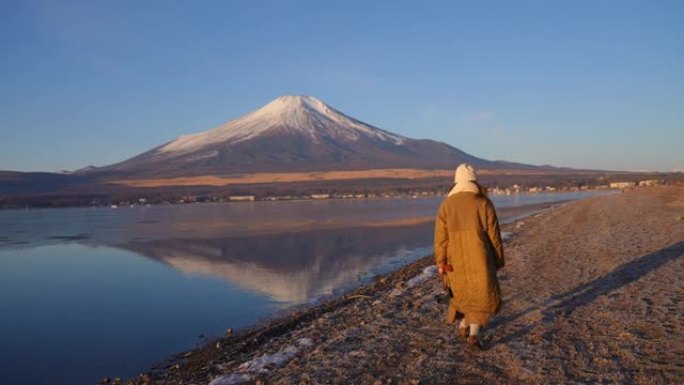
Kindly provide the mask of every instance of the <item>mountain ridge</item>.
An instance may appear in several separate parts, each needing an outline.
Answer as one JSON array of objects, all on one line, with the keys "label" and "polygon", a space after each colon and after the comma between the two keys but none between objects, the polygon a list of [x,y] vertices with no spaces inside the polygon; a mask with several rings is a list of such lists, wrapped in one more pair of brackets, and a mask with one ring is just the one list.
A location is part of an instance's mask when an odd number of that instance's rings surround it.
[{"label": "mountain ridge", "polygon": [[427,139],[413,139],[378,128],[349,116],[313,96],[287,95],[275,99],[260,108],[240,117],[203,132],[181,136],[136,156],[115,164],[82,171],[82,173],[114,174],[118,177],[171,177],[259,172],[293,172],[359,170],[385,168],[453,169],[458,163],[468,162],[479,168],[530,169],[537,166],[501,161],[489,161],[466,153],[445,143]]}]

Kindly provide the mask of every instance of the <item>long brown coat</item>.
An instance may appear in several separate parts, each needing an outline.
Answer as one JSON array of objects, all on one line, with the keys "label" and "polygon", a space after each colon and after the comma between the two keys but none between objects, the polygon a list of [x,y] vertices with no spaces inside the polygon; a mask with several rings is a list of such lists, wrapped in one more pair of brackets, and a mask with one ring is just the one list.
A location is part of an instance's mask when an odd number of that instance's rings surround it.
[{"label": "long brown coat", "polygon": [[485,325],[491,316],[497,312],[501,303],[501,296],[496,271],[503,266],[505,262],[498,220],[492,202],[485,196],[471,192],[459,192],[445,199],[440,206],[436,219],[434,244],[436,263],[438,267],[449,262],[453,267],[453,272],[447,273],[447,278],[454,295],[450,304],[448,321],[453,323],[456,311],[465,314],[467,322]]}]

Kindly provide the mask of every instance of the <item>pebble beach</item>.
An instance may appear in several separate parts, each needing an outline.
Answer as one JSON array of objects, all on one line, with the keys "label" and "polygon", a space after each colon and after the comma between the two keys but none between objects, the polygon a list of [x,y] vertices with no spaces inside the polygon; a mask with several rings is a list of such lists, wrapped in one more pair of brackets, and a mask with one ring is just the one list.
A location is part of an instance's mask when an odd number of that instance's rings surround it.
[{"label": "pebble beach", "polygon": [[501,226],[506,235],[506,267],[499,272],[504,307],[481,334],[485,351],[471,352],[452,326],[445,323],[446,304],[439,301],[441,287],[430,255],[340,297],[205,343],[199,348],[184,352],[138,377],[124,381],[131,384],[390,384],[567,384],[590,383],[623,384],[671,384],[684,382],[684,195],[684,186],[671,185],[632,189],[616,194],[562,204]]}]

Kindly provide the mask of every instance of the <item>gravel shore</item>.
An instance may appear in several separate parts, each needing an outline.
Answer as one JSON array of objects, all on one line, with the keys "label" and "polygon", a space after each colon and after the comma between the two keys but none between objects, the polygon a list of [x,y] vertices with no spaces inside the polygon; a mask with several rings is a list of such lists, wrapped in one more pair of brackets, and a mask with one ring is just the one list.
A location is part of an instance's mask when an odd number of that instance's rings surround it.
[{"label": "gravel shore", "polygon": [[684,383],[684,194],[684,186],[660,186],[632,190],[570,203],[503,226],[503,230],[513,234],[505,246],[507,265],[499,274],[504,300],[503,309],[483,332],[484,352],[470,352],[458,337],[454,326],[445,325],[446,304],[437,303],[440,286],[429,256],[339,298],[241,332],[180,355],[158,370],[133,379],[130,383],[227,385],[240,383],[287,384],[472,384],[574,384],[578,383],[663,384]]}]

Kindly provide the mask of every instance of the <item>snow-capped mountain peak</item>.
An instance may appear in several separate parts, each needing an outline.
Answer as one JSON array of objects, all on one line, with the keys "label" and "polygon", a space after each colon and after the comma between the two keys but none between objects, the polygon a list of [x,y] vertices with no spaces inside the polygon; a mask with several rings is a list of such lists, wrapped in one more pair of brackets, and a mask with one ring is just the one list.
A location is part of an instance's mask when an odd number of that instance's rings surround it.
[{"label": "snow-capped mountain peak", "polygon": [[309,136],[313,142],[317,142],[323,137],[336,140],[355,141],[362,137],[398,145],[404,144],[406,138],[366,124],[349,117],[312,96],[287,95],[279,97],[262,107],[242,117],[201,133],[181,136],[158,149],[158,154],[173,153],[186,153],[200,150],[205,147],[220,143],[231,145],[255,138],[269,132],[278,132],[299,133]]},{"label": "snow-capped mountain peak", "polygon": [[101,167],[91,173],[103,175],[118,175],[122,177],[151,178],[209,175],[237,175],[246,173],[275,172],[333,171],[410,168],[415,169],[449,169],[460,163],[466,162],[479,167],[494,167],[492,162],[472,156],[446,144],[426,139],[412,139],[383,130],[353,118],[328,105],[315,97],[290,95],[277,98],[253,112],[204,132],[183,136],[116,164]]}]

